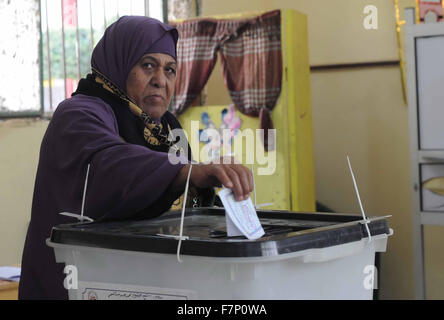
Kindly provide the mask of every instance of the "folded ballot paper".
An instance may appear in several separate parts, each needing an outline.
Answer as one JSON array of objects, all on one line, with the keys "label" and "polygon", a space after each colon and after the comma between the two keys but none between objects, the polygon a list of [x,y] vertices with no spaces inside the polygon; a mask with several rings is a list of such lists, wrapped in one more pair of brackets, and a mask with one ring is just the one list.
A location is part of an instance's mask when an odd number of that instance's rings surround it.
[{"label": "folded ballot paper", "polygon": [[218,194],[225,208],[226,214],[227,235],[230,237],[243,235],[251,240],[257,239],[264,235],[265,233],[259,220],[255,209],[250,198],[242,201],[236,201],[233,192],[229,189],[223,188]]}]

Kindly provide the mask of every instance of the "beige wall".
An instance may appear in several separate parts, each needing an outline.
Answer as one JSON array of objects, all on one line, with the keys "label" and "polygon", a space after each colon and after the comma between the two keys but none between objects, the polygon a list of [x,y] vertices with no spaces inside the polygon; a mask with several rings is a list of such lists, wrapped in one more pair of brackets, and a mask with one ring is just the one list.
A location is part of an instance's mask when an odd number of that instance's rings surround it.
[{"label": "beige wall", "polygon": [[0,240],[0,265],[15,265],[20,263],[23,246],[27,228],[30,218],[33,191],[38,159],[40,144],[48,123],[47,121],[37,120],[18,119],[14,120],[0,121]]},{"label": "beige wall", "polygon": [[[388,299],[413,299],[414,295],[410,192],[410,173],[407,107],[403,100],[400,73],[398,67],[373,67],[367,68],[312,72],[311,80],[316,188],[317,199],[338,212],[360,212],[346,162],[346,155],[350,156],[357,179],[364,207],[370,215],[392,215],[389,222],[395,233],[389,240],[387,252],[382,256],[380,297]],[[246,11],[270,10],[278,8],[291,8],[307,14],[309,35],[310,65],[398,60],[398,51],[395,24],[395,13],[393,1],[385,0],[336,0],[332,1],[316,0],[277,0],[273,1],[205,0],[203,6],[203,16],[218,15]],[[444,257],[440,245],[444,240],[441,227],[425,227],[425,246],[427,281],[427,297],[433,299],[444,299],[444,277],[443,273]],[[219,62],[207,86],[207,105],[229,103],[229,97],[223,83]],[[363,7],[369,3],[378,7],[378,30],[369,31],[363,28]],[[401,5],[412,5],[415,1],[401,0]]]},{"label": "beige wall", "polygon": [[357,178],[364,207],[368,215],[393,215],[389,222],[395,233],[389,240],[387,253],[382,255],[381,282],[381,297],[400,298],[412,298],[413,288],[412,276],[411,217],[409,186],[409,156],[407,110],[403,103],[399,71],[395,68],[371,68],[367,69],[335,71],[311,73],[315,161],[316,191],[318,200],[337,211],[360,213],[345,158],[349,154]]}]

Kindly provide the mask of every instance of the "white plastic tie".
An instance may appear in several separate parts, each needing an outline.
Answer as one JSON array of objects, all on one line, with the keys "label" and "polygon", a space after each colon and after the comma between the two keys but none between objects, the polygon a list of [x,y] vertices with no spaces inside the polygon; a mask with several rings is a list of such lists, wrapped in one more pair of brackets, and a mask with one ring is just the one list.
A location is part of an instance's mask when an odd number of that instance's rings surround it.
[{"label": "white plastic tie", "polygon": [[261,209],[259,208],[270,206],[274,204],[275,203],[270,202],[272,203],[266,203],[255,205],[255,209]]},{"label": "white plastic tie", "polygon": [[347,157],[348,164],[352,178],[354,186],[355,191],[356,193],[360,208],[363,219],[360,223],[365,225],[368,235],[368,241],[370,244],[371,240],[371,234],[368,225],[371,221],[366,217],[362,204],[361,200],[356,181],[351,165],[350,160],[348,154]]},{"label": "white plastic tie", "polygon": [[180,257],[181,241],[188,239],[188,237],[184,238],[183,235],[183,228],[185,212],[186,207],[186,203],[189,185],[189,182],[192,169],[192,163],[190,163],[186,184],[184,196],[183,206],[182,209],[180,226],[179,239],[177,250],[177,259],[179,263],[183,263]]},{"label": "white plastic tie", "polygon": [[88,178],[89,177],[90,163],[89,163],[87,167],[86,179],[85,180],[83,195],[82,200],[81,213],[80,215],[78,214],[66,212],[63,212],[59,213],[60,215],[77,218],[78,220],[82,222],[86,220],[86,221],[93,222],[94,220],[89,217],[85,216],[84,215],[84,209],[86,194]]},{"label": "white plastic tie", "polygon": [[168,238],[172,238],[176,240],[188,240],[189,238],[188,236],[184,236],[180,237],[179,235],[173,235],[161,234],[157,234],[157,236],[160,236]]},{"label": "white plastic tie", "polygon": [[85,220],[91,222],[95,221],[94,220],[86,216],[80,216],[82,215],[66,212],[62,212],[58,214],[61,215],[75,218],[82,222]]},{"label": "white plastic tie", "polygon": [[187,236],[183,236],[183,228],[187,197],[191,172],[193,163],[190,163],[190,166],[188,172],[184,194],[183,205],[181,214],[181,218],[179,235],[178,235],[156,234],[159,236],[170,238],[172,238],[179,241],[178,243],[177,250],[177,259],[179,263],[183,262],[180,256],[181,243],[183,240],[187,240],[190,238]]},{"label": "white plastic tie", "polygon": [[87,186],[89,174],[90,166],[90,162],[87,167],[87,172],[84,186],[84,190],[82,199],[81,216],[81,220],[83,220],[84,212],[84,207],[86,195]]}]

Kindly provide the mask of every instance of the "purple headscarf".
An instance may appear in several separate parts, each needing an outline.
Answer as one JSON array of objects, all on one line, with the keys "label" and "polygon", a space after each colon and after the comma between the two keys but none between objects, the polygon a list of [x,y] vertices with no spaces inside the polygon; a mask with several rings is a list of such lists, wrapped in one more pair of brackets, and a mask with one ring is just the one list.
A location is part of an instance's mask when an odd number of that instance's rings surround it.
[{"label": "purple headscarf", "polygon": [[178,38],[178,33],[176,29],[155,19],[142,16],[123,16],[107,28],[103,36],[94,49],[92,55],[91,66],[105,76],[126,94],[126,80],[129,73],[132,68],[140,59],[144,55],[148,53],[162,53],[171,55],[176,60],[176,46]]}]

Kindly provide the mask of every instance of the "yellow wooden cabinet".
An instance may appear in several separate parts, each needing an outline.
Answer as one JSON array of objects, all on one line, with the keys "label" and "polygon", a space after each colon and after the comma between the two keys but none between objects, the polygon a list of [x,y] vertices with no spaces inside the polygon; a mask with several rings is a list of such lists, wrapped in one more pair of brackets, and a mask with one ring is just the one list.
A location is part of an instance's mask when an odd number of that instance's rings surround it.
[{"label": "yellow wooden cabinet", "polygon": [[[271,114],[273,123],[276,130],[276,150],[263,154],[268,163],[262,164],[255,160],[255,180],[257,199],[257,203],[274,203],[264,208],[296,211],[315,211],[315,198],[313,152],[312,127],[312,117],[310,101],[310,77],[308,43],[307,26],[307,19],[305,15],[296,11],[283,9],[281,15],[282,63],[283,63],[281,96]],[[221,112],[227,105],[212,105],[210,106],[192,106],[179,116],[179,120],[187,133],[188,139],[196,141],[196,128],[192,133],[192,121],[200,121],[202,112],[207,112],[217,127],[221,122]],[[245,116],[236,110],[236,116],[242,120],[241,130],[249,128],[254,130],[259,128],[259,118]],[[200,155],[205,143],[191,143],[194,157],[202,161]],[[252,13],[239,14],[211,17],[218,19],[238,19],[251,17]],[[239,153],[234,156],[248,165],[247,157],[246,139],[243,139],[242,160]],[[273,164],[275,158],[275,169],[272,175],[259,174],[259,170],[271,172]],[[255,152],[263,150],[261,142],[255,140]],[[238,134],[233,145],[237,144],[236,139],[242,139]],[[202,121],[199,128],[204,129]],[[249,153],[252,150],[250,142]]]}]

